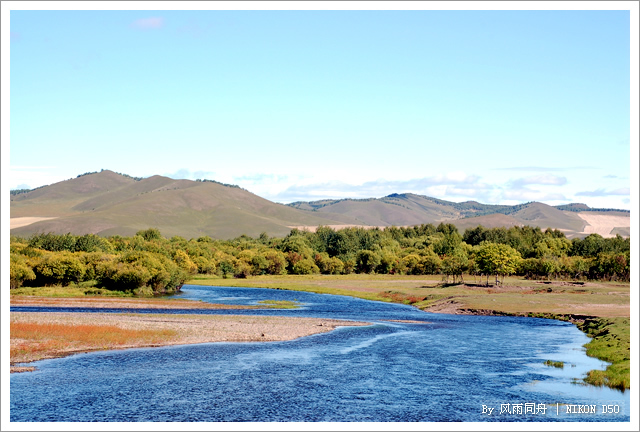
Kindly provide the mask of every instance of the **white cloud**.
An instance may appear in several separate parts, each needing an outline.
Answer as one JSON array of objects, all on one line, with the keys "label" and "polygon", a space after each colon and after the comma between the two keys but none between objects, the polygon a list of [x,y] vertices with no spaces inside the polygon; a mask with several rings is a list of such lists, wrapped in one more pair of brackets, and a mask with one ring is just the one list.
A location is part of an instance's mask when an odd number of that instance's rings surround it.
[{"label": "white cloud", "polygon": [[163,27],[164,23],[164,19],[161,17],[151,17],[147,18],[142,18],[134,21],[130,24],[134,28],[144,30],[153,29],[157,29]]},{"label": "white cloud", "polygon": [[195,171],[191,171],[185,168],[182,168],[172,173],[165,173],[164,176],[169,177],[173,179],[191,179],[189,180],[204,179],[222,181],[216,178],[216,173],[211,171],[201,171],[203,170]]},{"label": "white cloud", "polygon": [[379,198],[394,193],[413,193],[446,199],[450,197],[459,197],[479,199],[487,198],[493,187],[479,182],[480,177],[475,175],[468,175],[462,172],[453,172],[442,175],[406,180],[391,180],[379,179],[365,182],[358,184],[339,181],[325,182],[318,182],[311,178],[291,184],[276,194],[264,197],[282,202],[305,201],[323,199],[356,198]]},{"label": "white cloud", "polygon": [[536,201],[540,202],[549,201],[568,201],[568,199],[563,195],[559,193],[551,193],[525,188],[505,190],[502,195],[504,199],[522,202]]},{"label": "white cloud", "polygon": [[592,191],[584,191],[576,193],[576,196],[598,197],[615,196],[621,196],[630,195],[630,188],[618,188],[618,189],[607,191],[604,189],[599,189]]},{"label": "white cloud", "polygon": [[494,168],[491,170],[498,171],[536,171],[540,172],[561,171],[582,170],[589,169],[596,169],[599,167],[591,166],[585,166],[563,167],[553,167],[531,166],[521,166],[519,167],[508,167]]},{"label": "white cloud", "polygon": [[538,175],[530,176],[518,179],[512,181],[513,186],[517,187],[521,187],[527,185],[551,185],[558,186],[565,185],[567,181],[566,177],[562,177],[549,174],[545,175]]}]

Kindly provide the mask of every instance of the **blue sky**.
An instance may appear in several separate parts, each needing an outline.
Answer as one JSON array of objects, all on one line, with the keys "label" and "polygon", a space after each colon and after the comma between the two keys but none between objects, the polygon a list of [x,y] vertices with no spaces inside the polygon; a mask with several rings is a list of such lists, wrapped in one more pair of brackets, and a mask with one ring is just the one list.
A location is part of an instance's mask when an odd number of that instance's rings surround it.
[{"label": "blue sky", "polygon": [[3,174],[3,185],[13,188],[42,186],[104,168],[142,178],[156,174],[189,179],[206,178],[239,185],[267,199],[282,203],[330,198],[364,198],[411,192],[458,202],[468,200],[505,204],[538,201],[553,205],[579,201],[594,207],[631,208],[631,184],[638,166],[631,156],[630,103],[637,105],[637,97],[631,100],[630,51],[630,12],[622,10],[422,10],[290,11],[14,10],[10,14],[10,175]]}]

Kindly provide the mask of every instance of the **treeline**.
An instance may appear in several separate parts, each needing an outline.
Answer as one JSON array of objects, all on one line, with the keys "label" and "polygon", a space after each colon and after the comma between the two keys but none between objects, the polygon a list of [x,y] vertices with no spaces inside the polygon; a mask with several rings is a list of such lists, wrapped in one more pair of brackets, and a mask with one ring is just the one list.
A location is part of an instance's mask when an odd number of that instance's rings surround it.
[{"label": "treeline", "polygon": [[619,236],[606,239],[594,233],[583,239],[567,239],[561,231],[528,227],[497,228],[489,229],[479,226],[460,234],[454,225],[441,223],[437,227],[431,224],[408,227],[389,227],[382,229],[347,228],[338,230],[320,226],[314,233],[294,229],[284,238],[269,237],[265,232],[256,238],[241,236],[232,240],[215,240],[206,236],[189,240],[180,237],[164,238],[158,230],[153,228],[141,231],[132,237],[115,236],[38,234],[26,239],[15,237],[11,238],[11,287],[92,282],[97,286],[143,294],[173,292],[194,274],[215,274],[225,277],[245,278],[256,275],[377,273],[385,274],[442,275],[444,281],[463,281],[465,276],[489,278],[515,274],[534,279],[542,278],[630,280],[630,240]]}]

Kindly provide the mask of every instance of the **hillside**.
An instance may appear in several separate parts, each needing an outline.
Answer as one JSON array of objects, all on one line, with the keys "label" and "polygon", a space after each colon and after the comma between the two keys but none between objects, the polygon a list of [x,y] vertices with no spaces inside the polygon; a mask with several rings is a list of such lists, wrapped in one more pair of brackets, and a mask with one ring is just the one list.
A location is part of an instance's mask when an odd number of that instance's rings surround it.
[{"label": "hillside", "polygon": [[143,228],[156,227],[167,237],[178,235],[187,238],[194,238],[207,235],[218,238],[233,238],[241,235],[258,236],[261,232],[281,236],[290,232],[290,226],[307,225],[333,225],[343,223],[318,214],[307,212],[271,202],[240,188],[207,181],[176,180],[160,176],[153,176],[139,181],[105,170],[16,195],[11,196],[11,218],[33,217],[52,218],[10,230],[12,234],[27,235],[38,232],[72,233],[76,234],[93,233],[101,235],[132,235]]},{"label": "hillside", "polygon": [[455,224],[460,231],[480,225],[488,228],[518,226],[528,225],[562,230],[568,237],[582,237],[595,232],[605,236],[628,235],[630,223],[629,212],[611,209],[592,209],[583,204],[572,204],[555,207],[536,202],[514,205],[492,205],[469,201],[457,203],[415,194],[394,194],[378,199],[348,199],[290,203],[291,207],[312,211],[333,219],[346,216],[352,217],[362,224],[374,226],[402,226],[426,223],[438,224],[442,222]]},{"label": "hillside", "polygon": [[597,233],[606,237],[618,234],[628,236],[630,232],[629,212],[612,209],[593,209],[583,204],[571,204],[555,207],[536,202],[514,205],[492,205],[469,201],[458,203],[410,193],[389,195],[381,198],[328,200],[295,203],[284,205],[271,202],[236,186],[210,181],[177,180],[157,175],[142,179],[104,170],[98,173],[87,173],[72,179],[32,190],[11,195],[11,233],[24,236],[37,232],[112,235],[133,235],[137,231],[151,227],[159,228],[164,236],[232,238],[245,234],[254,237],[265,231],[269,236],[283,236],[289,233],[292,227],[307,227],[312,230],[319,225],[340,226],[408,226],[426,224],[453,223],[461,231],[479,225],[489,228],[528,225],[562,230],[569,237],[583,237],[591,233]]}]

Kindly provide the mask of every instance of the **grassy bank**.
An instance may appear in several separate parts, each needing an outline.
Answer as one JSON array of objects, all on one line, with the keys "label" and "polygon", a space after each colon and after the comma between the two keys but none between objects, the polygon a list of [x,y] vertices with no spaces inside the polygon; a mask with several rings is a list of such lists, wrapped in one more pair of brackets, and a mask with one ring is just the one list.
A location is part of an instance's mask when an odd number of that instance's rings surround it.
[{"label": "grassy bank", "polygon": [[573,322],[592,339],[586,346],[588,355],[611,363],[605,371],[590,371],[584,381],[590,384],[620,389],[630,389],[630,284],[615,282],[568,282],[530,281],[518,278],[506,278],[503,286],[488,286],[467,277],[466,284],[444,285],[439,276],[359,275],[261,276],[245,279],[225,279],[215,276],[197,276],[187,284],[271,288],[350,296],[372,300],[409,304],[429,312],[539,317]]},{"label": "grassy bank", "polygon": [[625,318],[586,320],[577,326],[594,339],[586,345],[588,355],[612,363],[605,371],[594,370],[590,371],[585,379],[586,382],[595,385],[602,385],[623,390],[630,388],[630,319]]}]

